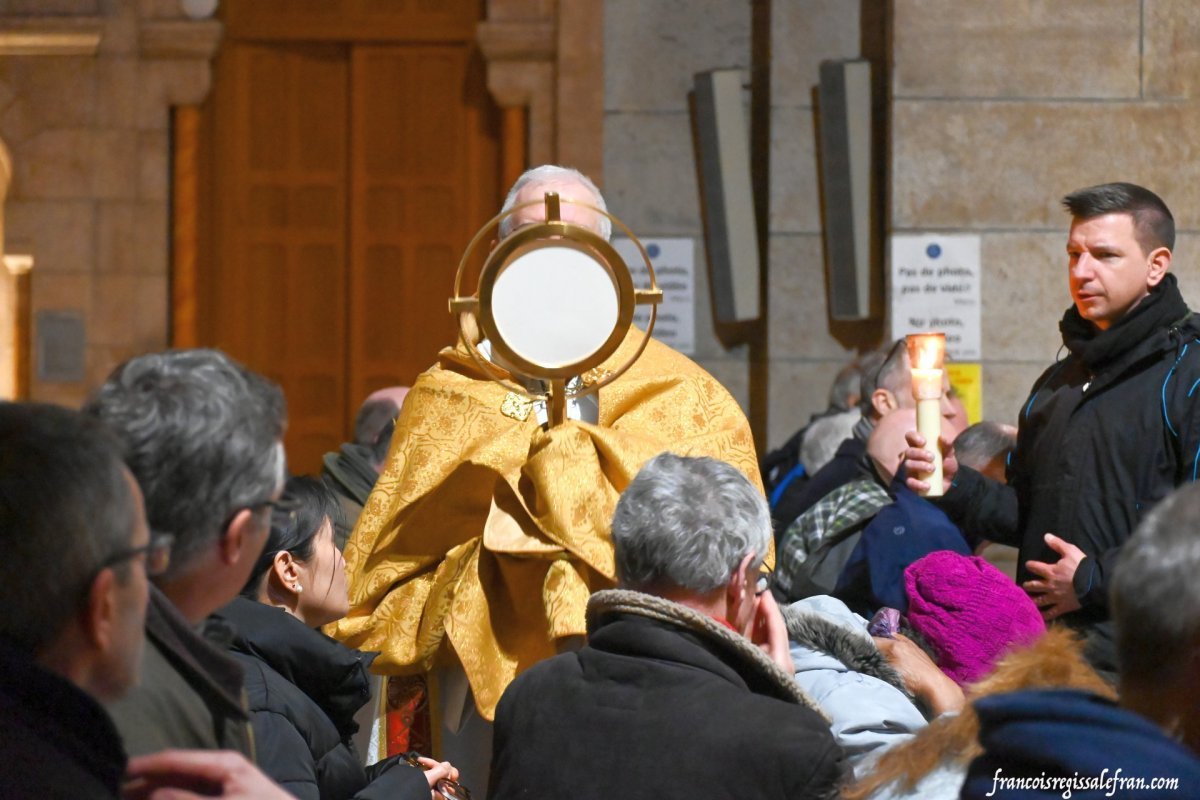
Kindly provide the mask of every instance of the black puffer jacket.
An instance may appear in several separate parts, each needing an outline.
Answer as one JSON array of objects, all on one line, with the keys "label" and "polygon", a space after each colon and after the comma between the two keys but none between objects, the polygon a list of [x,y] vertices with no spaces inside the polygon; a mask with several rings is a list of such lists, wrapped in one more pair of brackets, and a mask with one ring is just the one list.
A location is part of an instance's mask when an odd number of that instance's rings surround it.
[{"label": "black puffer jacket", "polygon": [[[1142,517],[1177,485],[1196,480],[1200,457],[1200,319],[1190,313],[1171,274],[1128,315],[1101,333],[1070,308],[1060,325],[1068,355],[1041,375],[1020,413],[1018,443],[1009,468],[1009,487],[1001,486],[964,467],[958,471],[953,488],[938,502],[964,529],[993,540],[1020,547],[1018,582],[1033,578],[1024,565],[1029,559],[1055,563],[1059,556],[1044,543],[1044,533],[1051,532],[1080,548],[1087,555],[1075,574],[1075,588],[1083,608],[1065,619],[1104,640],[1103,648],[1112,649],[1107,594],[1115,559]],[[1114,670],[1111,651],[1102,656],[1089,646],[1089,657],[1100,669]]]},{"label": "black puffer jacket", "polygon": [[353,716],[370,697],[368,667],[372,655],[347,648],[278,608],[239,597],[215,614],[237,628],[232,653],[245,666],[247,691],[259,767],[285,789],[303,800],[388,799],[399,800],[427,800],[431,794],[422,772],[394,759],[366,769],[350,738],[358,728]]}]

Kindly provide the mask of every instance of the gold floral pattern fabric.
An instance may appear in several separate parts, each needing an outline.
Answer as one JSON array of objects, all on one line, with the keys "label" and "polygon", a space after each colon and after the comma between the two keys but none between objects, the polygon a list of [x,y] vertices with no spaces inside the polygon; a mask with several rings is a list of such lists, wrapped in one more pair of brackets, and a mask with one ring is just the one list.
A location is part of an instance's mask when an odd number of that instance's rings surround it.
[{"label": "gold floral pattern fabric", "polygon": [[[480,713],[490,720],[502,692],[519,672],[556,653],[556,639],[585,634],[585,610],[590,593],[614,586],[614,561],[608,527],[618,496],[645,461],[666,449],[682,455],[708,455],[735,465],[761,487],[752,437],[741,409],[724,388],[692,361],[651,339],[643,355],[621,378],[601,390],[599,425],[574,421],[543,431],[532,414],[522,421],[501,412],[509,391],[485,378],[464,347],[443,349],[437,364],[417,379],[401,411],[388,461],[345,548],[352,609],[328,631],[349,646],[381,653],[374,666],[384,674],[401,675],[427,671],[444,659],[456,657],[465,669]],[[634,329],[605,367],[616,369],[639,344],[643,333]]]}]

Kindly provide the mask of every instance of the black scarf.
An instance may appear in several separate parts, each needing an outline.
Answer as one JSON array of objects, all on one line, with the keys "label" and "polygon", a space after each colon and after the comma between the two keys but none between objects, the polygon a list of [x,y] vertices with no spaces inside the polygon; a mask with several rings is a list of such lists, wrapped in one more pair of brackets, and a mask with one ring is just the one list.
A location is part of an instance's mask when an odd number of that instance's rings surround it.
[{"label": "black scarf", "polygon": [[1059,324],[1065,346],[1082,360],[1090,371],[1094,372],[1122,356],[1144,341],[1156,331],[1168,328],[1184,320],[1190,312],[1179,290],[1175,276],[1168,272],[1159,284],[1131,310],[1106,330],[1101,331],[1091,322],[1083,318],[1074,305],[1067,310]]}]

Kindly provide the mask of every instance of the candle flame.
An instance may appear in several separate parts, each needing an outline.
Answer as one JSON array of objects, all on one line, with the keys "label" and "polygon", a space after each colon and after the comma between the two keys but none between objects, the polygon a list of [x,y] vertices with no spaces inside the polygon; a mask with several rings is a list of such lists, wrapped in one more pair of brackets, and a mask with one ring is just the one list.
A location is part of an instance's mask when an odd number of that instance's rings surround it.
[{"label": "candle flame", "polygon": [[934,369],[941,369],[944,361],[945,341],[944,335],[939,333],[930,333],[926,334],[912,334],[907,337],[910,361],[913,368],[925,370]]}]

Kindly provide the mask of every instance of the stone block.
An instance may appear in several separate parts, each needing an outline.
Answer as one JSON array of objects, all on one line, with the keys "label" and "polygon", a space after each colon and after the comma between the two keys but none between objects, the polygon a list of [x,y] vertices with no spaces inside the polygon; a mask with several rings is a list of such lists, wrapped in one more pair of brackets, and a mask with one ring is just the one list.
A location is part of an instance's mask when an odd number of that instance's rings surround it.
[{"label": "stone block", "polygon": [[164,347],[167,340],[167,323],[168,290],[166,276],[115,274],[101,274],[96,277],[92,321],[89,334],[89,343],[99,345],[134,346],[147,351]]},{"label": "stone block", "polygon": [[830,335],[822,237],[816,234],[798,235],[772,235],[770,241],[769,284],[769,345],[771,359],[840,359],[846,350]]},{"label": "stone block", "polygon": [[751,10],[749,4],[714,0],[658,0],[648,3],[637,0],[608,0],[605,4],[605,109],[622,111],[687,111],[687,92],[692,89],[694,73],[719,67],[749,67]]},{"label": "stone block", "polygon": [[987,233],[982,236],[981,256],[982,264],[981,299],[982,355],[988,361],[1028,361],[1050,364],[1062,342],[1057,325],[1063,313],[1071,304],[1065,246],[1067,235],[1065,225],[1062,233]]},{"label": "stone block", "polygon": [[896,101],[893,114],[892,225],[895,230],[977,228],[1066,230],[1066,218],[1058,201],[1064,194],[1084,186],[1115,180],[1131,181],[1154,189],[1172,207],[1180,228],[1200,228],[1200,185],[1191,166],[1200,162],[1200,145],[1192,134],[1200,124],[1200,107],[1178,103],[1017,103]]},{"label": "stone block", "polygon": [[140,88],[138,60],[134,58],[106,57],[97,60],[97,82],[96,119],[99,126],[112,129],[136,129],[138,122],[138,109]]},{"label": "stone block", "polygon": [[54,128],[86,127],[94,123],[96,108],[96,60],[89,57],[64,56],[40,58],[0,58],[0,81],[11,87],[17,96],[16,103],[24,104],[30,132]]},{"label": "stone block", "polygon": [[813,113],[811,108],[795,107],[773,107],[770,164],[770,232],[775,233],[819,233],[822,229]]},{"label": "stone block", "polygon": [[5,245],[8,252],[31,252],[35,257],[36,276],[48,273],[87,273],[93,269],[95,262],[95,205],[87,201],[9,201],[5,207]]},{"label": "stone block", "polygon": [[182,18],[183,14],[179,0],[137,0],[138,15],[143,19],[159,19]]},{"label": "stone block", "polygon": [[92,193],[94,197],[107,199],[126,198],[132,199],[138,195],[141,167],[138,136],[128,131],[102,130],[96,132],[93,138],[94,153]]},{"label": "stone block", "polygon": [[985,362],[982,368],[983,390],[983,419],[1016,425],[1022,407],[1027,399],[1034,382],[1053,361],[1052,357],[1040,362],[1025,362],[991,361]]},{"label": "stone block", "polygon": [[89,345],[86,358],[87,386],[91,389],[95,389],[105,382],[117,366],[134,357],[148,352],[148,348],[126,345],[121,346],[101,345]]},{"label": "stone block", "polygon": [[995,0],[985,3],[967,3],[947,0],[895,0],[893,18],[893,92],[896,97],[1138,98],[1139,94],[1140,4],[1129,0],[1057,0],[1053,3],[1024,0]]},{"label": "stone block", "polygon": [[847,352],[842,359],[826,360],[796,359],[772,359],[770,372],[767,450],[777,448],[808,422],[813,414],[823,411],[827,406],[829,389],[839,369],[855,355]]},{"label": "stone block", "polygon": [[1192,232],[1178,232],[1174,249],[1171,270],[1177,276],[1181,291],[1192,309],[1200,309],[1200,233]]},{"label": "stone block", "polygon": [[1196,98],[1200,87],[1200,15],[1193,0],[1143,0],[1144,18],[1143,53],[1143,96],[1152,99]]},{"label": "stone block", "polygon": [[99,48],[100,55],[132,55],[137,53],[138,19],[138,10],[134,3],[127,2],[110,3],[108,12],[104,18],[104,28]]},{"label": "stone block", "polygon": [[605,117],[605,195],[610,211],[640,236],[669,235],[701,235],[702,229],[688,113],[681,112],[664,114],[634,113],[608,113]]},{"label": "stone block", "polygon": [[14,178],[10,193],[11,197],[24,199],[75,198],[89,198],[93,184],[95,143],[92,131],[77,129],[46,130],[13,147]]},{"label": "stone block", "polygon": [[168,134],[161,131],[143,131],[138,134],[139,178],[137,191],[139,198],[166,202],[170,183],[170,172]]},{"label": "stone block", "polygon": [[83,383],[43,383],[34,377],[31,381],[30,391],[31,399],[37,402],[50,403],[71,408],[79,408],[88,398],[92,389]]},{"label": "stone block", "polygon": [[144,130],[167,130],[170,106],[187,105],[199,104],[207,95],[211,86],[211,66],[208,61],[194,60],[145,60],[141,62],[137,115],[137,127]]},{"label": "stone block", "polygon": [[161,201],[111,201],[98,204],[97,271],[101,273],[131,273],[147,276],[163,276],[167,275],[168,245],[168,224],[166,203]]},{"label": "stone block", "polygon": [[93,276],[89,273],[68,273],[40,272],[35,266],[31,281],[31,304],[34,315],[41,310],[70,310],[82,312],[87,325],[92,305],[92,296]]},{"label": "stone block", "polygon": [[857,58],[861,56],[860,31],[860,3],[841,0],[793,0],[772,5],[772,61],[771,66],[772,104],[778,106],[812,106],[811,89],[819,84],[819,65],[822,60]]}]

